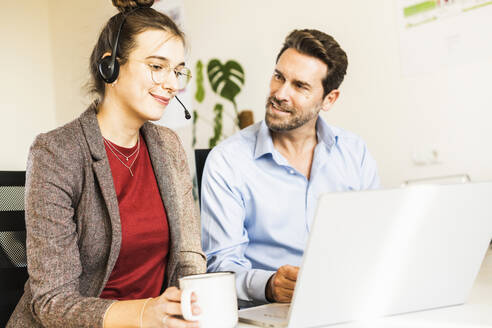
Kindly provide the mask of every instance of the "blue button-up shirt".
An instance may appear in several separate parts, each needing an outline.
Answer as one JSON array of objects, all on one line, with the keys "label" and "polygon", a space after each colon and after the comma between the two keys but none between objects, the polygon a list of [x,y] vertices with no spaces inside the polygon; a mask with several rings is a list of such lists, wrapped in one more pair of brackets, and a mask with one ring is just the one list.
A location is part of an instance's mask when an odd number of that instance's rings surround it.
[{"label": "blue button-up shirt", "polygon": [[201,200],[202,244],[208,260],[208,271],[236,271],[236,285],[239,300],[258,304],[266,302],[265,287],[269,278],[281,266],[287,264],[300,266],[302,257],[314,217],[317,201],[321,193],[376,188],[380,185],[375,162],[361,138],[347,131],[327,125],[320,116],[316,125],[318,143],[315,148],[309,180],[292,166],[274,147],[269,130],[264,121],[244,129],[215,147],[208,156],[202,179]]}]

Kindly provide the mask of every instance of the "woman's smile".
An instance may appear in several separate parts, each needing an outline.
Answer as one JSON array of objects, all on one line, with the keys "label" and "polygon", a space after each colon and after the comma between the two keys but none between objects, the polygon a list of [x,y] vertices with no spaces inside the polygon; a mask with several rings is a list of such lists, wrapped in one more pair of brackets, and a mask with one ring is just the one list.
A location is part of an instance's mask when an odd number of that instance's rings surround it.
[{"label": "woman's smile", "polygon": [[167,106],[169,104],[170,98],[169,98],[162,96],[157,95],[149,92],[150,95],[159,103],[165,106]]}]

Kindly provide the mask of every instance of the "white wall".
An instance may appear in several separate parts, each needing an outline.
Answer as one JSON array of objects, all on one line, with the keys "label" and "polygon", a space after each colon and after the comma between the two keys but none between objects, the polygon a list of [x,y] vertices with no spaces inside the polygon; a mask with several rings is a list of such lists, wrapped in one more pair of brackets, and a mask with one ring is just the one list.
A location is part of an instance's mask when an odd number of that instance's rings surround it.
[{"label": "white wall", "polygon": [[56,64],[54,69],[56,112],[56,120],[58,125],[71,121],[80,115],[91,101],[91,97],[86,92],[85,85],[89,80],[89,59],[98,36],[105,22],[117,12],[110,1],[92,0],[77,1],[55,0],[49,0],[51,33],[52,37],[53,60]]},{"label": "white wall", "polygon": [[0,170],[25,170],[28,151],[30,145],[37,134],[55,127],[55,115],[53,81],[53,70],[51,54],[51,37],[49,31],[49,21],[48,0],[28,0],[26,1],[2,1],[0,12],[0,41],[1,45],[0,60],[0,104],[1,122],[0,137],[2,148],[0,159]]},{"label": "white wall", "polygon": [[[492,100],[490,96],[492,81],[492,58],[440,70],[436,72],[415,78],[403,78],[400,73],[399,50],[395,4],[394,0],[348,1],[320,0],[305,0],[301,2],[293,0],[257,0],[243,1],[211,0],[203,1],[185,0],[187,25],[192,47],[192,58],[206,60],[216,57],[222,60],[236,59],[245,67],[247,82],[237,101],[241,108],[254,109],[256,121],[264,117],[264,104],[270,76],[273,70],[275,57],[286,35],[294,28],[318,28],[334,36],[348,53],[349,67],[347,76],[341,87],[342,97],[332,111],[324,115],[329,123],[343,127],[360,135],[365,139],[378,163],[383,184],[387,186],[395,186],[408,179],[468,172],[473,180],[492,179],[492,152],[487,142],[492,139],[492,130],[488,128],[492,119]],[[438,150],[440,164],[417,166],[412,161],[413,152],[426,153],[432,149]],[[202,135],[201,146],[205,146],[212,129],[203,125],[200,131]],[[214,103],[207,103],[198,107],[203,115],[210,111]]]}]

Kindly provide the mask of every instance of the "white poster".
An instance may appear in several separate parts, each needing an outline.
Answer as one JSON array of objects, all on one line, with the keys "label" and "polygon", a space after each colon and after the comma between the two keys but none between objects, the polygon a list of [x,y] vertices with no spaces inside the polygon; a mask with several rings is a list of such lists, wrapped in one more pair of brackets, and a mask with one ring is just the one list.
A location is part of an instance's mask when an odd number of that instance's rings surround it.
[{"label": "white poster", "polygon": [[397,0],[396,6],[400,39],[400,54],[402,75],[409,76],[432,72],[447,66],[457,65],[492,57],[492,0]]},{"label": "white poster", "polygon": [[[192,119],[186,120],[183,108],[176,99],[173,99],[167,107],[161,119],[157,123],[173,129],[177,129],[192,123]],[[178,25],[180,29],[184,30],[184,6],[182,0],[155,0],[154,4],[152,8],[167,15]],[[186,90],[178,92],[177,96],[186,107],[191,115],[192,109],[191,110],[192,103],[192,93],[189,89],[191,82]],[[191,64],[187,63],[188,67]]]}]

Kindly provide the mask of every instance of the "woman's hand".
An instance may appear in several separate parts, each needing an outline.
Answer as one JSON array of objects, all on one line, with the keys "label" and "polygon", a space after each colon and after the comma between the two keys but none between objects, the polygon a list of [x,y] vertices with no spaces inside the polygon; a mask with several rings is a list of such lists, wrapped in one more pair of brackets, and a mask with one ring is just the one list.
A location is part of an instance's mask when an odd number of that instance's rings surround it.
[{"label": "woman's hand", "polygon": [[[165,290],[163,294],[158,297],[148,300],[142,313],[142,328],[158,327],[167,328],[198,328],[199,324],[198,321],[187,321],[177,317],[182,315],[181,308],[181,291],[175,287],[170,287]],[[192,294],[191,298],[192,302],[192,311],[193,315],[199,315],[201,311],[197,304],[193,304],[197,300],[196,295]]]}]

